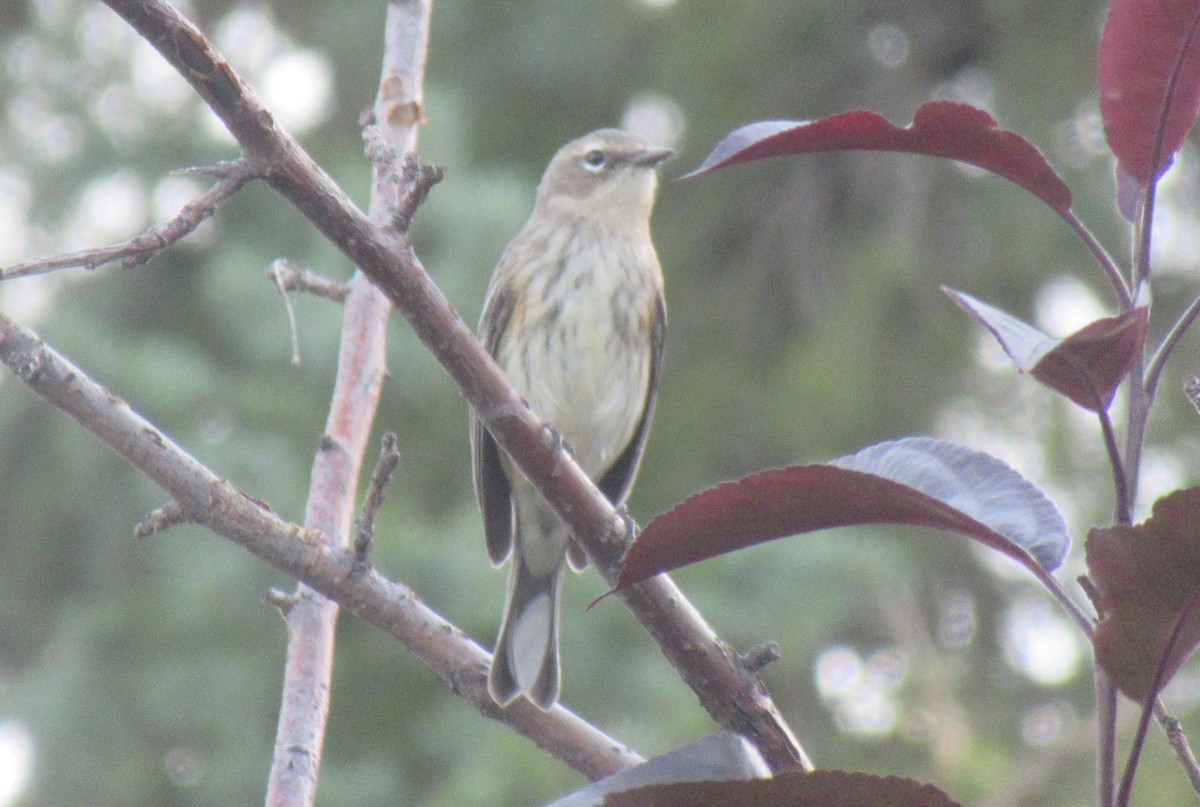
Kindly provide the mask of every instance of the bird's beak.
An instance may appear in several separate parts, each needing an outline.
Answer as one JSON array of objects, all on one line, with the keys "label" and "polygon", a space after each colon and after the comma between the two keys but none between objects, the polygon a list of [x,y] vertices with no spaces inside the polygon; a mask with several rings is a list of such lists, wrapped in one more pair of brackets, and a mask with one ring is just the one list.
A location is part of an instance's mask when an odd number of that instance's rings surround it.
[{"label": "bird's beak", "polygon": [[674,154],[673,149],[667,148],[652,148],[631,156],[630,162],[635,166],[640,167],[651,168],[656,166]]}]

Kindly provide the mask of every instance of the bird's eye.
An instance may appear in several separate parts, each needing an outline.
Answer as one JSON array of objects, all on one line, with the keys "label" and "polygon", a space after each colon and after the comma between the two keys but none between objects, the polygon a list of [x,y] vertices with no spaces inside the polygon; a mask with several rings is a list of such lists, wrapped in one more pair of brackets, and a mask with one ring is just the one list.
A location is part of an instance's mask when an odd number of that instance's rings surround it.
[{"label": "bird's eye", "polygon": [[586,154],[584,158],[584,165],[588,170],[597,171],[603,167],[606,161],[606,156],[603,151],[597,149],[593,149]]}]

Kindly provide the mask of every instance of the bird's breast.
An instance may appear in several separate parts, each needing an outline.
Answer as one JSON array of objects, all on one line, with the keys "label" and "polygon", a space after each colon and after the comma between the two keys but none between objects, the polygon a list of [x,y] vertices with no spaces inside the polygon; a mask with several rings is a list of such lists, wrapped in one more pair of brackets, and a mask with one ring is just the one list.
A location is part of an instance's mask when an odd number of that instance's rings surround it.
[{"label": "bird's breast", "polygon": [[651,357],[650,336],[646,326],[656,298],[657,262],[651,250],[648,256],[635,249],[603,248],[583,242],[567,248],[553,275],[547,275],[525,303],[522,320],[527,332],[523,350],[505,358],[506,371],[535,411],[558,428],[583,469],[593,478],[603,473],[631,439],[647,397]]}]

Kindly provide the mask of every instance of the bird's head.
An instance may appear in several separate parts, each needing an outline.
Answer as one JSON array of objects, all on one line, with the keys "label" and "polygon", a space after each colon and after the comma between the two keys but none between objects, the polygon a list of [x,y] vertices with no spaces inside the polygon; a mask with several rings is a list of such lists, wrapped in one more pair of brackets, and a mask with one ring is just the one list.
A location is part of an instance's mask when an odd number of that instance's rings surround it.
[{"label": "bird's head", "polygon": [[615,224],[645,224],[649,219],[657,183],[657,166],[673,153],[671,149],[655,147],[638,135],[615,129],[601,129],[569,143],[562,147],[550,162],[538,187],[537,206],[549,213],[611,221]]}]

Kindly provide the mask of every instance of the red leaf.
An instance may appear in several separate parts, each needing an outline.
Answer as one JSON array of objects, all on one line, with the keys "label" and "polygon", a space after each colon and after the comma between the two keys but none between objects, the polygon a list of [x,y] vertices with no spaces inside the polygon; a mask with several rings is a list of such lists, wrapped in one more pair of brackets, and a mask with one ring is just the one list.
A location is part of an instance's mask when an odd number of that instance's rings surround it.
[{"label": "red leaf", "polygon": [[911,438],[875,445],[827,465],[796,466],[765,471],[703,491],[651,520],[625,555],[617,587],[631,585],[653,575],[773,539],[838,526],[886,523],[931,527],[967,535],[1018,560],[1040,578],[1061,562],[1069,543],[1064,522],[1056,507],[1030,483],[995,457],[932,438]]},{"label": "red leaf", "polygon": [[909,127],[898,127],[872,111],[856,110],[815,121],[771,121],[752,123],[735,130],[726,136],[688,177],[743,162],[784,155],[839,150],[898,151],[959,160],[1000,175],[1032,193],[1065,217],[1071,205],[1071,194],[1065,182],[1056,174],[1036,147],[1015,133],[997,128],[996,121],[985,111],[965,104],[937,100],[920,106]]},{"label": "red leaf", "polygon": [[[1101,111],[1107,139],[1122,168],[1143,185],[1158,177],[1171,163],[1200,109],[1200,45],[1193,36],[1200,9],[1196,0],[1114,0],[1110,4],[1099,46],[1097,78]],[[1164,99],[1181,50],[1186,42],[1187,53],[1179,68],[1164,131],[1158,165],[1152,167],[1154,137],[1163,115]]]},{"label": "red leaf", "polygon": [[961,807],[945,793],[934,786],[894,776],[885,777],[856,772],[823,770],[814,772],[788,771],[765,780],[693,782],[650,786],[608,795],[603,803],[607,807],[694,807],[698,805],[718,805],[766,807],[937,807]]},{"label": "red leaf", "polygon": [[1033,368],[1031,375],[1091,412],[1107,411],[1118,387],[1128,374],[1135,360],[1142,354],[1148,330],[1148,307],[1133,308],[1118,316],[1096,320],[1064,339]]},{"label": "red leaf", "polygon": [[1200,590],[1200,486],[1172,493],[1154,503],[1151,517],[1137,526],[1092,529],[1086,539],[1086,559],[1091,579],[1099,593],[1100,622],[1093,639],[1099,663],[1122,691],[1139,702],[1147,697],[1159,667],[1163,666],[1162,685],[1172,676],[1200,642],[1200,616],[1194,611],[1188,615],[1170,657],[1163,659],[1169,639],[1191,598]]},{"label": "red leaf", "polygon": [[943,291],[965,311],[991,331],[1020,372],[1028,372],[1036,379],[1090,411],[1101,412],[1108,408],[1117,389],[1144,348],[1148,325],[1148,307],[1133,308],[1118,316],[1099,319],[1061,340],[1056,340],[1030,325],[967,294],[943,287]]}]

